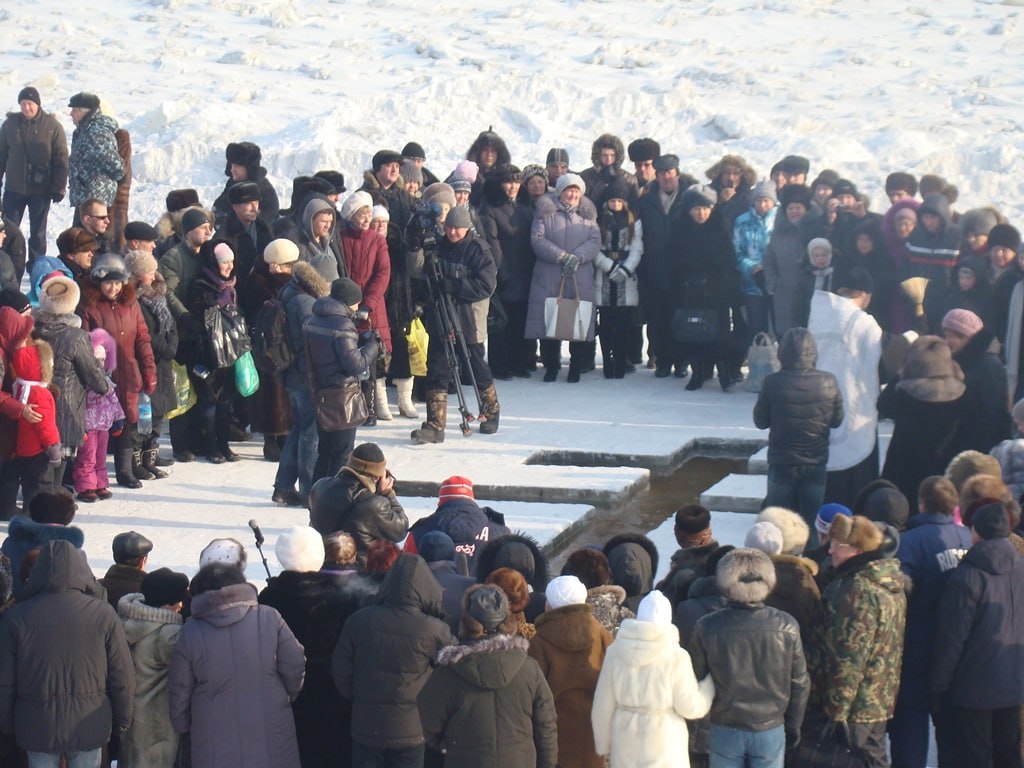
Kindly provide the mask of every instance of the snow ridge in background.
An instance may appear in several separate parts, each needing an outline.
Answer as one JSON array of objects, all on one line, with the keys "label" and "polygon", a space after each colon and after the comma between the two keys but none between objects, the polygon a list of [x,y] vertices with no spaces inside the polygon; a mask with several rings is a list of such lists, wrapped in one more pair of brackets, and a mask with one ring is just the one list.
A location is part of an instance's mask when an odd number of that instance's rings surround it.
[{"label": "snow ridge in background", "polygon": [[[576,170],[588,167],[592,139],[606,130],[628,140],[648,135],[681,157],[683,169],[697,176],[725,152],[743,154],[762,175],[785,153],[810,157],[813,174],[829,166],[859,184],[879,211],[885,209],[883,178],[893,170],[941,174],[960,188],[959,210],[993,203],[1018,223],[1024,210],[1024,154],[1021,1],[1002,2],[854,3],[825,0],[718,0],[692,3],[541,1],[509,7],[506,0],[428,4],[411,0],[286,2],[281,0],[101,0],[77,5],[47,0],[8,0],[0,14],[6,37],[0,60],[0,95],[13,107],[18,89],[31,82],[40,89],[44,108],[61,115],[70,134],[66,98],[80,90],[95,90],[132,134],[134,151],[131,217],[157,221],[168,189],[195,186],[208,204],[223,186],[224,146],[228,141],[254,140],[285,206],[293,176],[327,168],[340,169],[354,191],[373,151],[415,140],[427,149],[428,167],[444,177],[480,131],[491,126],[507,140],[515,163],[542,162],[549,146],[567,146]],[[50,215],[53,236],[71,220],[63,204]]]}]

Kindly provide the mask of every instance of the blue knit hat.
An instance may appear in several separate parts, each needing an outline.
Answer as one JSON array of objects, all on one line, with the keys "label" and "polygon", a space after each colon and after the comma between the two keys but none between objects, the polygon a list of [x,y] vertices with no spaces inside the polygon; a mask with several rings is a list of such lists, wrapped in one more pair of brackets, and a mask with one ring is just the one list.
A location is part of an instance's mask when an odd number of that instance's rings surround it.
[{"label": "blue knit hat", "polygon": [[829,503],[822,506],[818,512],[815,521],[815,530],[824,535],[828,534],[829,528],[834,518],[838,515],[844,515],[848,517],[852,517],[852,513],[850,509],[843,505],[836,503]]},{"label": "blue knit hat", "polygon": [[435,529],[423,536],[422,540],[417,543],[417,551],[427,563],[446,561],[453,561],[455,556],[455,547],[453,539],[446,533]]}]

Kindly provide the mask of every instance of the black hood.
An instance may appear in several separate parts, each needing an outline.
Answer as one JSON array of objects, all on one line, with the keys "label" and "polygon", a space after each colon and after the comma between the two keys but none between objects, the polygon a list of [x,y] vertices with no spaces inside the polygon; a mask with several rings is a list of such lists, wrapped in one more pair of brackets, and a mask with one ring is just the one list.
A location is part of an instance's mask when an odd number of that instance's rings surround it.
[{"label": "black hood", "polygon": [[24,600],[38,594],[71,591],[75,590],[90,594],[94,591],[95,579],[83,552],[73,546],[69,541],[48,541],[41,548],[39,557],[24,588],[21,599]]},{"label": "black hood", "polygon": [[653,588],[653,579],[658,567],[659,558],[657,548],[649,538],[640,534],[620,534],[609,540],[605,545],[603,550],[609,561],[613,574],[615,583],[624,588],[630,597],[645,594]]},{"label": "black hood", "polygon": [[547,588],[548,580],[547,561],[537,541],[528,535],[521,533],[512,533],[493,540],[481,549],[477,562],[477,580],[482,583],[497,568],[508,567],[520,573],[537,593],[542,593]]},{"label": "black hood", "polygon": [[388,571],[378,592],[376,600],[379,604],[397,607],[410,607],[417,608],[425,614],[439,618],[446,619],[442,604],[442,589],[424,560],[420,556],[405,553],[400,555]]},{"label": "black hood", "polygon": [[779,347],[778,356],[782,368],[790,370],[806,370],[815,368],[817,357],[817,351],[815,339],[809,330],[805,328],[797,327],[789,330],[784,334]]}]

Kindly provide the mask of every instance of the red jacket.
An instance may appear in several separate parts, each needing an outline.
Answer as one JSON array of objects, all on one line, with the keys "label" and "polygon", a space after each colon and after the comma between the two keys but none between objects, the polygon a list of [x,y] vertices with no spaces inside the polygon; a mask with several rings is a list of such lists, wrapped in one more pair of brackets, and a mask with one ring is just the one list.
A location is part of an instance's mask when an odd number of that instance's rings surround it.
[{"label": "red jacket", "polygon": [[88,330],[99,327],[109,332],[117,345],[118,362],[112,376],[117,388],[117,395],[130,425],[138,422],[138,395],[141,390],[151,395],[156,388],[157,378],[156,368],[149,332],[137,301],[134,287],[126,283],[115,302],[107,301],[96,287],[90,286],[84,291],[82,306],[83,329]]},{"label": "red jacket", "polygon": [[341,240],[344,257],[350,279],[359,285],[363,294],[362,305],[370,310],[370,320],[373,328],[379,331],[389,352],[392,348],[389,324],[385,303],[385,295],[390,281],[391,265],[386,239],[373,229],[358,230],[346,225],[341,235]]},{"label": "red jacket", "polygon": [[[16,378],[14,385],[15,397],[19,395],[23,386],[27,386],[27,404],[34,404],[42,420],[34,424],[24,420],[18,421],[15,455],[19,457],[30,457],[38,455],[52,445],[61,443],[56,421],[56,403],[49,386],[53,376],[53,352],[49,344],[41,340],[36,340],[11,352],[11,372]],[[31,385],[22,385],[17,379],[35,383]]]}]

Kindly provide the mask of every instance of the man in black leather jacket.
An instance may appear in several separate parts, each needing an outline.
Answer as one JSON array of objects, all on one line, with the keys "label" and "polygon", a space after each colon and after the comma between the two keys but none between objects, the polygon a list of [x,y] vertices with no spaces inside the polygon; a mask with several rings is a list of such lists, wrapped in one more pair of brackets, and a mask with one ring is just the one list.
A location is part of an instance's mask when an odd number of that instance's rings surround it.
[{"label": "man in black leather jacket", "polygon": [[710,743],[713,765],[716,755],[727,764],[743,764],[745,755],[758,755],[766,765],[782,766],[786,748],[792,748],[799,742],[801,725],[809,693],[809,680],[797,622],[789,614],[763,605],[775,584],[775,571],[771,559],[757,549],[737,549],[725,556],[717,566],[716,585],[728,602],[725,608],[706,615],[698,621],[689,647],[696,677],[701,679],[710,672],[715,682],[715,696],[710,713],[711,728]]},{"label": "man in black leather jacket", "polygon": [[815,517],[824,500],[830,431],[840,426],[844,418],[843,397],[834,374],[816,369],[817,349],[813,335],[805,328],[791,328],[783,337],[779,347],[781,370],[766,377],[753,412],[754,424],[760,429],[769,428],[768,479],[764,506],[780,506],[798,511],[809,524],[813,525]]}]

